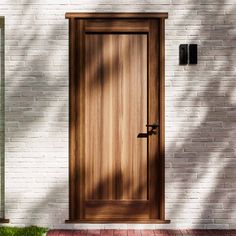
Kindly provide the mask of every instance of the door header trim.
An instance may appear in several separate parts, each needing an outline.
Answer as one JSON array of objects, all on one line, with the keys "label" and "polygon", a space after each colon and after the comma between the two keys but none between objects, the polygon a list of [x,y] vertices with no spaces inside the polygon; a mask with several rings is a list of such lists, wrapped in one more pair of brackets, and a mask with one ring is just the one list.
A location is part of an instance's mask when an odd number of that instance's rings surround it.
[{"label": "door header trim", "polygon": [[65,14],[65,18],[69,19],[74,18],[114,18],[137,18],[166,18],[164,19],[168,18],[168,14],[167,12],[155,13],[133,13],[129,12],[125,13],[110,13],[112,12],[106,13],[101,13],[93,12],[95,13],[81,12],[68,12]]}]

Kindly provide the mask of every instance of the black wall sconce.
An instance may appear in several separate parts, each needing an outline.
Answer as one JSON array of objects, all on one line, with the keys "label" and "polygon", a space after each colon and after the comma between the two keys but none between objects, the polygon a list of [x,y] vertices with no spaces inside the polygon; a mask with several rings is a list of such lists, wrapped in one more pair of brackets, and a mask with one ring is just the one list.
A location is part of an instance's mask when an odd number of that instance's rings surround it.
[{"label": "black wall sconce", "polygon": [[197,64],[197,58],[198,60],[197,53],[197,44],[181,44],[179,47],[179,65],[196,64]]},{"label": "black wall sconce", "polygon": [[188,45],[186,44],[181,44],[179,47],[179,64],[182,65],[187,65],[188,63]]},{"label": "black wall sconce", "polygon": [[197,64],[197,44],[190,44],[189,47],[189,64]]}]

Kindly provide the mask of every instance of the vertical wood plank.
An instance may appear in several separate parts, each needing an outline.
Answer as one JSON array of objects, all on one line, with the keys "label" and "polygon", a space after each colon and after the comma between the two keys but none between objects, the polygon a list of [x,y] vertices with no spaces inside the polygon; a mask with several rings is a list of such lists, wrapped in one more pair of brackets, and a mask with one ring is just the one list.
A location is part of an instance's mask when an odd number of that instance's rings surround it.
[{"label": "vertical wood plank", "polygon": [[69,157],[70,155],[69,162],[69,219],[71,220],[75,219],[75,211],[76,207],[75,205],[76,201],[75,196],[75,174],[76,170],[75,165],[76,141],[75,134],[76,134],[75,130],[76,120],[75,98],[76,93],[75,90],[75,65],[74,65],[76,61],[75,57],[76,49],[75,45],[76,41],[75,40],[76,38],[75,19],[70,19],[69,22],[69,77],[69,88],[70,86],[69,93],[69,141]]},{"label": "vertical wood plank", "polygon": [[85,131],[86,183],[86,199],[147,199],[147,139],[137,139],[137,134],[145,129],[147,121],[147,35],[135,34],[128,35],[108,34],[86,34],[85,57],[85,62],[87,69],[85,75],[85,98],[86,102],[85,109]]},{"label": "vertical wood plank", "polygon": [[76,82],[75,86],[76,88],[76,107],[77,111],[76,116],[77,121],[76,124],[76,131],[77,135],[76,142],[77,147],[76,158],[76,179],[75,183],[76,197],[77,206],[76,211],[76,218],[84,218],[84,202],[85,196],[84,198],[85,186],[85,175],[84,177],[85,169],[84,171],[85,165],[85,149],[84,151],[85,145],[85,114],[84,116],[85,110],[85,80],[84,71],[88,69],[85,68],[84,57],[84,41],[85,43],[84,36],[85,36],[84,29],[84,20],[79,20],[76,25],[77,29],[77,37],[76,43],[78,48],[77,53],[78,57],[76,63],[77,61],[76,67],[77,73],[75,78]]},{"label": "vertical wood plank", "polygon": [[[154,19],[155,20],[150,20],[149,45],[149,73],[148,80],[149,78],[148,91],[149,91],[148,98],[148,123],[150,124],[155,123],[159,123],[159,91],[159,76],[158,65],[159,61],[158,60],[159,48],[158,43],[159,45],[158,30],[158,21]],[[158,178],[159,173],[159,131],[157,128],[157,133],[155,136],[154,134],[148,137],[148,154],[149,176],[149,189],[150,211],[150,219],[157,219],[159,216],[158,211],[159,213],[159,208],[158,204],[159,198]]]}]

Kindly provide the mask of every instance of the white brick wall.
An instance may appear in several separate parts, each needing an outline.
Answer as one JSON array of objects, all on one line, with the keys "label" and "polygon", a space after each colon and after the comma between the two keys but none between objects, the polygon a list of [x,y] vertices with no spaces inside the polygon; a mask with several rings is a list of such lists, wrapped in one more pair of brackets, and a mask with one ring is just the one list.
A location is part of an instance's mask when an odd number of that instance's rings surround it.
[{"label": "white brick wall", "polygon": [[[4,137],[5,139],[4,132],[4,85],[4,60],[4,17],[3,19],[0,15],[0,188],[4,189],[4,155],[5,151],[4,148],[5,144]],[[0,189],[0,216],[4,215],[4,211],[3,213],[4,207],[4,196],[3,198],[4,191],[1,191]]]},{"label": "white brick wall", "polygon": [[[0,15],[6,16],[6,215],[14,225],[24,225],[37,224],[51,227],[88,228],[138,228],[236,228],[236,123],[236,61],[236,9],[235,0],[84,0],[0,0]],[[166,22],[166,204],[167,218],[172,220],[171,224],[162,226],[152,225],[65,225],[64,220],[68,218],[68,63],[68,21],[63,17],[66,11],[161,12],[169,12],[169,18]],[[197,43],[199,47],[199,63],[194,66],[178,66],[178,46],[182,43]]]}]

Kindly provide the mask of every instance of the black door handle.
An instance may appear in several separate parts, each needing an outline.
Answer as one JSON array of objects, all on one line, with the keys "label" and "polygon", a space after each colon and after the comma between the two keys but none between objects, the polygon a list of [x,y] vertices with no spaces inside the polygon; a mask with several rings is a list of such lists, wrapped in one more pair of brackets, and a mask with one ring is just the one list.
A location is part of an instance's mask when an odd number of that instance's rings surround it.
[{"label": "black door handle", "polygon": [[148,137],[148,133],[139,133],[137,137],[138,138],[147,138]]},{"label": "black door handle", "polygon": [[156,134],[156,129],[160,126],[156,123],[152,123],[154,124],[147,124],[146,126],[147,128],[151,127],[151,130],[147,130],[149,131],[146,133],[139,133],[137,137],[140,138],[147,138],[149,135]]}]

